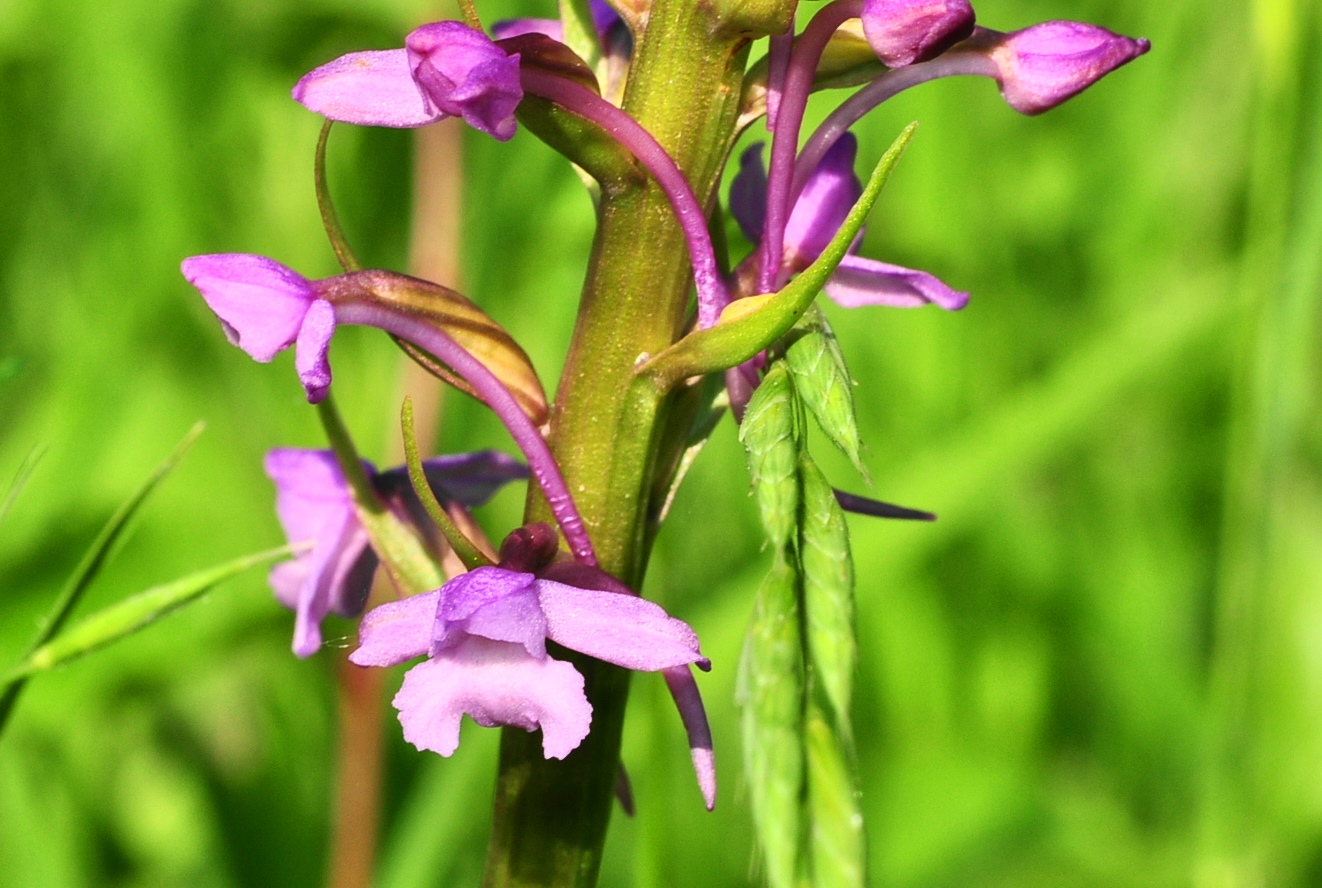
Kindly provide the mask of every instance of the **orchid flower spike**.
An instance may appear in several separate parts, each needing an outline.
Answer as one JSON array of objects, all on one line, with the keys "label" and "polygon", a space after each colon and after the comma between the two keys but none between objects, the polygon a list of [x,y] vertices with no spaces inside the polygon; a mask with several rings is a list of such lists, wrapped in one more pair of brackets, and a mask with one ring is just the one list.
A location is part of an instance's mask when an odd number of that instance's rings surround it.
[{"label": "orchid flower spike", "polygon": [[[514,568],[540,563],[542,557],[513,557],[505,545],[500,566],[479,568],[450,580],[439,589],[380,606],[367,613],[360,625],[360,644],[349,659],[361,666],[392,666],[421,656],[428,658],[409,670],[394,701],[407,740],[418,748],[450,756],[458,746],[461,718],[466,714],[483,727],[505,725],[541,731],[544,756],[562,760],[582,742],[591,728],[592,708],[584,692],[584,678],[572,664],[549,656],[546,640],[630,670],[663,671],[669,684],[682,671],[694,696],[684,700],[686,728],[690,723],[695,699],[702,732],[707,724],[687,667],[711,668],[692,629],[655,604],[623,591],[587,588]],[[713,804],[714,778],[710,756],[710,732],[705,732],[707,774],[699,768],[699,780],[709,807]],[[588,573],[606,575],[582,564],[570,564],[560,577],[582,581]]]},{"label": "orchid flower spike", "polygon": [[362,125],[407,128],[428,125],[449,116],[462,117],[468,124],[504,142],[516,133],[515,109],[524,96],[520,81],[518,54],[509,55],[483,33],[457,21],[443,21],[423,25],[406,36],[404,49],[350,53],[316,69],[300,79],[291,92],[296,101],[328,119]]},{"label": "orchid flower spike", "polygon": [[[290,545],[311,544],[311,548],[273,568],[268,579],[279,602],[297,613],[292,648],[297,657],[309,657],[321,647],[320,623],[330,612],[347,617],[359,615],[364,607],[378,560],[354,507],[352,494],[332,451],[283,448],[270,451],[263,463],[267,474],[275,482],[277,515]],[[455,502],[471,508],[483,504],[505,483],[527,477],[527,468],[513,458],[493,450],[426,459],[422,464],[430,487],[442,503]],[[435,532],[402,467],[378,473],[368,462],[363,465],[377,493],[397,515],[434,538]]]},{"label": "orchid flower spike", "polygon": [[[848,132],[829,149],[806,182],[790,214],[784,230],[784,268],[791,273],[803,270],[821,254],[863,191],[854,169],[858,141]],[[825,292],[834,301],[846,308],[875,305],[905,308],[933,304],[948,310],[959,310],[967,304],[969,294],[955,290],[931,274],[857,256],[855,242],[826,285]],[[767,179],[761,160],[761,145],[756,145],[744,152],[730,191],[730,208],[745,236],[756,243],[764,227]]]},{"label": "orchid flower spike", "polygon": [[976,15],[967,0],[864,0],[860,17],[865,38],[879,59],[890,68],[896,68],[933,58],[972,34]]}]

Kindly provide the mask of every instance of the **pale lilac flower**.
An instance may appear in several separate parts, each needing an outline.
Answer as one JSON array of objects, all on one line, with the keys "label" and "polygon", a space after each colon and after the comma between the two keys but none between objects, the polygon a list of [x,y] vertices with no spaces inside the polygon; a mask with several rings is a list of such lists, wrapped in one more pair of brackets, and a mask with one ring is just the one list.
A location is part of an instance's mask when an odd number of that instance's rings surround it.
[{"label": "pale lilac flower", "polygon": [[363,666],[392,666],[423,655],[429,659],[409,670],[394,701],[407,740],[415,746],[449,756],[458,746],[461,717],[466,713],[482,726],[506,725],[541,731],[545,756],[564,759],[589,733],[592,709],[584,693],[584,679],[571,664],[550,657],[545,647],[548,639],[574,651],[630,669],[665,672],[668,679],[691,664],[709,668],[692,629],[654,604],[631,594],[576,586],[505,567],[482,567],[451,580],[440,589],[381,606],[368,613],[360,624],[360,645],[349,660]]},{"label": "pale lilac flower", "polygon": [[270,362],[276,353],[296,344],[296,369],[311,404],[324,399],[331,382],[331,373],[327,357],[330,340],[335,328],[335,313],[330,303],[320,298],[310,281],[277,261],[251,254],[211,254],[186,258],[181,266],[184,277],[200,291],[209,308],[218,316],[229,340],[260,362]]},{"label": "pale lilac flower", "polygon": [[864,0],[860,17],[865,38],[880,60],[890,68],[896,68],[933,58],[972,33],[976,14],[967,0]]},{"label": "pale lilac flower", "polygon": [[293,99],[331,120],[371,126],[422,127],[448,116],[462,117],[468,124],[504,142],[516,132],[514,112],[523,95],[519,71],[519,54],[509,55],[483,33],[454,20],[425,24],[407,35],[404,49],[350,53],[318,68],[301,78],[292,90]]},{"label": "pale lilac flower", "polygon": [[[300,657],[309,657],[321,647],[320,623],[329,613],[353,617],[363,610],[378,559],[358,518],[350,490],[332,451],[285,448],[270,450],[263,465],[276,486],[276,512],[291,545],[312,544],[308,550],[272,569],[269,580],[278,600],[296,613],[293,650]],[[482,505],[505,483],[528,476],[526,466],[495,450],[426,459],[422,464],[430,487],[441,503],[456,502],[469,507]],[[436,534],[402,467],[378,473],[368,462],[363,465],[378,495],[401,517],[432,537]]]},{"label": "pale lilac flower", "polygon": [[[784,267],[793,272],[801,271],[821,254],[862,192],[862,185],[853,171],[858,142],[848,133],[833,145],[807,180],[784,226]],[[824,288],[828,297],[847,308],[871,305],[912,308],[932,303],[950,311],[965,307],[969,294],[954,290],[931,274],[857,256],[854,243]],[[740,170],[731,185],[730,208],[745,235],[755,243],[763,234],[767,182],[760,155],[760,145],[748,149],[741,158]]]},{"label": "pale lilac flower", "polygon": [[1007,34],[980,29],[969,43],[971,49],[982,49],[995,66],[994,76],[1007,103],[1022,113],[1032,115],[1051,109],[1080,92],[1108,73],[1150,50],[1150,41],[1116,34],[1104,28],[1072,21],[1050,21]]}]

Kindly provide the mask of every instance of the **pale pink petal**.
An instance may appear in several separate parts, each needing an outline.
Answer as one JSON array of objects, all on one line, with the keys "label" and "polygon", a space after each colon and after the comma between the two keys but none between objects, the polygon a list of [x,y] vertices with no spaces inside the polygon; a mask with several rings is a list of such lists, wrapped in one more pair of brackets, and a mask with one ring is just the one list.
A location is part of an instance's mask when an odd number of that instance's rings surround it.
[{"label": "pale pink petal", "polygon": [[482,726],[508,725],[529,730],[542,729],[544,756],[562,760],[586,738],[591,725],[591,707],[584,694],[584,679],[571,664],[557,660],[533,658],[519,645],[472,637],[409,670],[394,701],[406,740],[421,750],[432,750],[448,757],[458,747],[460,720],[465,713]]},{"label": "pale pink petal", "polygon": [[542,613],[533,584],[534,575],[495,567],[480,567],[448,581],[440,590],[441,596],[433,632],[431,650],[433,654],[458,643],[470,635],[522,645],[532,657],[545,657],[546,620]]},{"label": "pale pink petal", "polygon": [[391,666],[427,654],[430,647],[432,630],[440,598],[440,590],[435,590],[381,605],[368,612],[359,624],[359,646],[349,657],[350,661],[361,666]]},{"label": "pale pink petal", "polygon": [[302,78],[292,90],[293,98],[309,109],[329,119],[361,125],[403,128],[423,126],[441,120],[445,114],[429,106],[413,78],[406,49],[372,51],[351,53],[317,68]]},{"label": "pale pink petal", "polygon": [[219,318],[230,342],[238,346],[259,362],[270,362],[275,354],[294,342],[305,315],[315,296],[308,281],[286,266],[265,257],[251,254],[210,254],[186,258],[181,265],[182,273],[189,282],[198,289],[209,307]]},{"label": "pale pink petal", "polygon": [[710,662],[700,654],[697,636],[687,624],[669,616],[659,605],[631,595],[578,588],[547,580],[537,580],[535,584],[547,623],[547,637],[571,649],[626,668],[649,671],[694,663],[705,669],[710,667]]},{"label": "pale pink petal", "polygon": [[309,403],[318,403],[324,399],[331,383],[331,372],[328,360],[329,344],[335,329],[335,315],[333,306],[327,301],[319,299],[310,304],[297,336],[295,359],[296,369],[307,394]]}]

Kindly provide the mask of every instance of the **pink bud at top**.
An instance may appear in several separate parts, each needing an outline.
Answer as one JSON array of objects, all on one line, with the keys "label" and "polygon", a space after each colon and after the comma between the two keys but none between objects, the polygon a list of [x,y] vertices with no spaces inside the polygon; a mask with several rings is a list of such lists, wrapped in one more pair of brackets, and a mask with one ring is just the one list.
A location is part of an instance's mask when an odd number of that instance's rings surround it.
[{"label": "pink bud at top", "polygon": [[509,56],[487,36],[459,22],[443,21],[421,26],[407,36],[405,44],[413,76],[427,100],[443,113],[464,118],[466,122],[502,141],[512,138],[516,128],[514,111],[524,95],[520,83],[518,55]]},{"label": "pink bud at top", "polygon": [[997,70],[996,78],[1006,101],[1021,113],[1032,115],[1051,109],[1083,90],[1106,74],[1148,51],[1151,45],[1148,40],[1127,37],[1093,25],[1067,21],[1050,21],[998,37],[989,47],[988,55]]},{"label": "pink bud at top", "polygon": [[294,99],[313,111],[333,120],[369,126],[417,127],[436,122],[446,116],[459,116],[476,128],[502,141],[510,139],[516,130],[514,111],[522,97],[518,55],[508,55],[484,34],[459,22],[444,21],[423,25],[408,35],[404,49],[351,53],[318,68],[303,77],[293,89]]},{"label": "pink bud at top", "polygon": [[861,18],[865,38],[880,60],[890,68],[897,68],[935,57],[972,33],[976,14],[967,0],[864,0]]}]

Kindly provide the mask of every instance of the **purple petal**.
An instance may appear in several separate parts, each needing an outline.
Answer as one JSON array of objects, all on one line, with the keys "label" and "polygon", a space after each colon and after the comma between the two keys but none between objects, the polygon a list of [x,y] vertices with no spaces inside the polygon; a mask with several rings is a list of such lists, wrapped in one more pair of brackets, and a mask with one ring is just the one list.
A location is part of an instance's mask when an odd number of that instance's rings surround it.
[{"label": "purple petal", "polygon": [[270,362],[275,354],[294,342],[309,307],[315,298],[309,281],[286,266],[265,257],[249,254],[211,254],[186,258],[180,266],[184,277],[200,291],[209,308],[219,317],[231,342],[260,362]]},{"label": "purple petal", "polygon": [[296,596],[293,650],[298,657],[307,657],[317,652],[321,645],[320,623],[331,611],[336,601],[343,593],[343,584],[353,565],[362,554],[368,540],[352,511],[334,516],[320,529],[317,541],[312,551],[303,557],[306,564],[303,583]]},{"label": "purple petal", "polygon": [[712,736],[703,704],[694,678],[688,666],[665,668],[662,673],[678,709],[688,737],[696,778],[708,811],[714,810],[716,790],[716,777]]},{"label": "purple petal", "polygon": [[332,120],[362,125],[404,128],[425,126],[441,119],[446,115],[430,107],[413,78],[407,52],[403,49],[351,53],[317,68],[300,79],[292,91],[293,98],[307,108]]},{"label": "purple petal", "polygon": [[591,707],[584,694],[584,678],[568,663],[549,658],[539,659],[530,656],[521,646],[471,637],[410,670],[394,700],[406,740],[422,750],[432,750],[448,757],[458,747],[461,716],[467,714],[482,726],[509,725],[531,731],[541,727],[546,758],[563,759],[587,737],[591,722]]},{"label": "purple petal", "polygon": [[[278,448],[269,451],[264,460],[264,470],[275,484],[277,493],[276,510],[281,524],[290,543],[297,543],[315,539],[331,513],[352,513],[352,495],[332,451],[289,448]],[[369,476],[373,473],[370,464],[363,463]]]},{"label": "purple petal", "polygon": [[1148,51],[1151,45],[1148,40],[1131,38],[1088,24],[1065,21],[1050,21],[1006,35],[991,49],[990,56],[999,71],[998,80],[1003,96],[1012,107],[1025,114],[1039,114],[1063,102],[1089,86],[1104,75]]},{"label": "purple petal", "polygon": [[700,654],[697,636],[686,623],[667,615],[660,606],[635,596],[574,587],[548,580],[538,580],[534,583],[547,621],[547,637],[569,648],[599,659],[635,670],[650,671],[694,663],[705,669],[710,668],[710,662]]},{"label": "purple petal", "polygon": [[589,7],[598,33],[604,35],[617,24],[623,23],[619,13],[605,0],[589,0]]},{"label": "purple petal", "polygon": [[520,644],[532,657],[544,658],[547,623],[533,585],[534,575],[493,567],[481,567],[450,580],[440,590],[441,596],[434,623],[431,650],[433,654],[462,643],[467,636],[479,636],[493,640]]},{"label": "purple petal", "polygon": [[975,19],[974,11],[967,0],[864,0],[861,18],[865,37],[875,53],[888,67],[897,68],[934,57],[971,34]]},{"label": "purple petal", "polygon": [[826,285],[825,292],[836,303],[846,308],[877,305],[906,308],[934,304],[946,310],[959,310],[968,303],[969,293],[954,290],[931,274],[852,255],[847,255]]},{"label": "purple petal", "polygon": [[731,183],[729,195],[729,208],[745,237],[752,243],[757,243],[761,240],[765,221],[768,180],[762,159],[763,143],[756,143],[748,148],[741,154],[739,171]]},{"label": "purple petal", "polygon": [[335,329],[335,315],[333,306],[327,301],[319,299],[311,304],[300,328],[296,342],[295,363],[297,372],[307,394],[308,402],[314,404],[324,400],[331,383],[331,372],[328,360],[329,345]]},{"label": "purple petal", "polygon": [[862,185],[853,171],[858,142],[852,133],[845,133],[832,146],[806,181],[787,223],[784,238],[784,248],[794,268],[803,268],[816,259],[829,243],[862,193]]},{"label": "purple petal", "polygon": [[470,453],[441,456],[423,461],[423,468],[429,484],[440,499],[457,501],[468,507],[484,505],[505,483],[528,478],[528,467],[507,454],[492,449]]},{"label": "purple petal", "polygon": [[495,22],[491,27],[492,39],[499,40],[511,38],[531,33],[543,34],[555,40],[563,43],[563,25],[559,19],[519,18]]},{"label": "purple petal", "polygon": [[359,625],[359,646],[349,657],[350,661],[361,666],[392,666],[429,653],[432,630],[440,600],[440,590],[435,590],[378,606],[366,614]]},{"label": "purple petal", "polygon": [[405,42],[413,77],[432,106],[445,113],[461,117],[472,126],[503,142],[512,137],[517,127],[513,112],[523,97],[517,54],[509,56],[486,35],[459,22],[443,21],[424,25],[409,34]]}]

